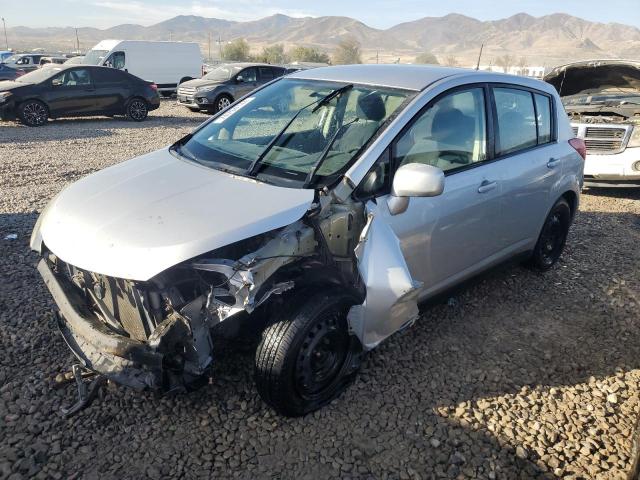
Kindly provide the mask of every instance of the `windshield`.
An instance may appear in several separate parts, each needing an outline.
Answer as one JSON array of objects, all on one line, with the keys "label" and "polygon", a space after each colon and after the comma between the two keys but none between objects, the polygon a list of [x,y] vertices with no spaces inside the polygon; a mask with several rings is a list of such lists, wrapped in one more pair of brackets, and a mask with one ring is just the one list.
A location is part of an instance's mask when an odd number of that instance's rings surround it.
[{"label": "windshield", "polygon": [[341,174],[382,125],[413,93],[384,87],[352,86],[340,83],[297,79],[283,79],[259,91],[232,107],[209,123],[176,149],[184,156],[207,166],[244,175],[254,174],[263,180],[285,186],[302,187],[312,178],[313,184],[327,185]]},{"label": "windshield", "polygon": [[55,64],[52,64],[46,68],[41,68],[21,76],[14,80],[21,83],[39,83],[51,77],[57,73],[61,71],[61,67]]},{"label": "windshield", "polygon": [[2,63],[14,63],[21,58],[21,55],[11,55],[3,60]]},{"label": "windshield", "polygon": [[98,65],[102,62],[109,51],[107,50],[92,50],[94,49],[88,51],[86,55],[84,56],[83,63],[89,65]]},{"label": "windshield", "polygon": [[236,66],[230,66],[226,65],[216,67],[207,73],[203,78],[210,80],[217,81],[225,81],[230,80],[233,76],[241,70],[241,68]]}]

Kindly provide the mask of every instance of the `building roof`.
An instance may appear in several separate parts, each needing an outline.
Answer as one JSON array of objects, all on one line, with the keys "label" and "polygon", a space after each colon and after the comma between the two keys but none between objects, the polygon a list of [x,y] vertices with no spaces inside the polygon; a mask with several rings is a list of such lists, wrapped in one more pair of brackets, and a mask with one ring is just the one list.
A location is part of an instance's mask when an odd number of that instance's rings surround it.
[{"label": "building roof", "polygon": [[352,65],[324,67],[300,71],[289,75],[289,78],[296,78],[316,80],[322,80],[392,87],[396,88],[419,91],[431,84],[444,78],[471,72],[466,69],[427,65],[372,64]]}]

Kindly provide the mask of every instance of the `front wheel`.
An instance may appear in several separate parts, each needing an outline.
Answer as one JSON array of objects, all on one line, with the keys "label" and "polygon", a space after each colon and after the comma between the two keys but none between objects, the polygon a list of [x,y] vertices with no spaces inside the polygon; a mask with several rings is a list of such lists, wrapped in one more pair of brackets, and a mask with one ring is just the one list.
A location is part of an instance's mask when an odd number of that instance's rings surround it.
[{"label": "front wheel", "polygon": [[49,111],[47,107],[44,103],[37,100],[27,100],[19,105],[17,113],[18,117],[22,123],[28,126],[33,127],[41,126],[46,124],[49,115]]},{"label": "front wheel", "polygon": [[133,98],[128,104],[126,110],[126,115],[128,119],[138,122],[142,121],[146,119],[148,115],[148,107],[147,102],[140,98]]},{"label": "front wheel", "polygon": [[354,377],[359,365],[361,347],[359,342],[348,333],[346,315],[352,303],[348,297],[334,292],[308,297],[301,306],[294,308],[280,320],[272,324],[263,332],[262,339],[256,351],[254,373],[257,389],[262,399],[280,413],[287,416],[300,416],[313,411],[328,403],[342,392]]},{"label": "front wheel", "polygon": [[525,265],[537,271],[546,271],[553,267],[559,259],[563,251],[571,222],[571,209],[567,201],[561,197],[555,204],[548,215],[543,226],[532,255]]},{"label": "front wheel", "polygon": [[215,100],[214,109],[214,113],[216,113],[228,107],[233,101],[233,99],[227,95],[221,95]]}]

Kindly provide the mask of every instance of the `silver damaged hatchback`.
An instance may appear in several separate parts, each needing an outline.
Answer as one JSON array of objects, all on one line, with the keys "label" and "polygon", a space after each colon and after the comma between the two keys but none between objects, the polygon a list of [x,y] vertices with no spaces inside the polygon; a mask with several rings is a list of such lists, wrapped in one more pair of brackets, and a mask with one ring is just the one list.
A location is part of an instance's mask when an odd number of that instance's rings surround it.
[{"label": "silver damaged hatchback", "polygon": [[335,398],[354,378],[363,354],[418,319],[418,304],[507,259],[521,256],[530,267],[542,271],[552,268],[561,255],[583,186],[584,141],[575,139],[557,93],[550,85],[535,80],[485,72],[425,66],[360,65],[311,69],[273,81],[229,106],[172,146],[105,169],[70,185],[50,202],[36,224],[30,245],[43,256],[38,268],[59,308],[59,326],[63,337],[85,368],[125,385],[162,391],[188,387],[209,374],[215,358],[232,346],[255,345],[255,383],[262,398],[278,412],[295,417],[314,410]]}]

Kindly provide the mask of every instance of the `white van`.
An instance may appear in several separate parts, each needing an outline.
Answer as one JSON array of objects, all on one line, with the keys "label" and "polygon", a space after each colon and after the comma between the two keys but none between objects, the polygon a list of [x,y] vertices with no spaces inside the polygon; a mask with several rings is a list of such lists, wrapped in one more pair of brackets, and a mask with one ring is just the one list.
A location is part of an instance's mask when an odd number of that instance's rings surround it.
[{"label": "white van", "polygon": [[177,86],[181,83],[201,76],[203,61],[198,43],[159,41],[124,40],[103,40],[88,51],[84,59],[83,64],[108,66],[126,71],[144,80],[154,82],[162,94],[168,95],[176,91]]}]

